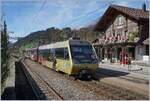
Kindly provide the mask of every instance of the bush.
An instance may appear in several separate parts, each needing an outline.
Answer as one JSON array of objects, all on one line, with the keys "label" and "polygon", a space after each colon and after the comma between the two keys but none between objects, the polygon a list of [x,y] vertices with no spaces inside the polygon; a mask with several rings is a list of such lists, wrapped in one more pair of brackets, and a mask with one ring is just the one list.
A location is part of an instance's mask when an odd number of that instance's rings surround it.
[{"label": "bush", "polygon": [[129,32],[129,34],[128,38],[129,38],[128,42],[134,42],[134,38],[137,37],[138,37],[138,32]]}]

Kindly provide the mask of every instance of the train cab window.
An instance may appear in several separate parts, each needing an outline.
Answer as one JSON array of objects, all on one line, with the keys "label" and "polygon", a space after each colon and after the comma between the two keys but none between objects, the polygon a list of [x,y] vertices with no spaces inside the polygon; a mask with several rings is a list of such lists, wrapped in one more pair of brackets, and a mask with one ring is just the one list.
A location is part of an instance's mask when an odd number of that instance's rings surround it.
[{"label": "train cab window", "polygon": [[72,44],[71,49],[71,51],[73,62],[77,64],[84,63],[97,63],[98,62],[95,53],[94,55],[94,51],[91,45],[75,45],[73,46]]}]

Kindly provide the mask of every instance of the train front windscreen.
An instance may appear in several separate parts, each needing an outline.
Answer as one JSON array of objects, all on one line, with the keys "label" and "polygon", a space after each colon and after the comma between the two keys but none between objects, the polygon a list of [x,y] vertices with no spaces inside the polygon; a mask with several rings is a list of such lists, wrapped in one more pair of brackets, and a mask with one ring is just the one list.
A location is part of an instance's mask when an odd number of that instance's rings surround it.
[{"label": "train front windscreen", "polygon": [[96,59],[96,55],[91,45],[72,45],[70,46],[71,50],[71,53],[73,61],[73,63],[77,64],[81,64],[85,63],[94,64],[98,62],[97,57]]}]

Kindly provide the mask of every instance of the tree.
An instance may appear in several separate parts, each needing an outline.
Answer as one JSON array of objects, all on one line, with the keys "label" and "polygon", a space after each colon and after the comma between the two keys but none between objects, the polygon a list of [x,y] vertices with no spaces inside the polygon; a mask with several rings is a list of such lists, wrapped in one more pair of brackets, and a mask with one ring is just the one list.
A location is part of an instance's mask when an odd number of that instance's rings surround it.
[{"label": "tree", "polygon": [[96,32],[92,30],[91,29],[90,27],[86,28],[86,27],[78,29],[72,29],[69,27],[65,27],[67,28],[59,29],[54,27],[50,27],[52,28],[49,28],[45,30],[33,32],[27,36],[23,38],[22,39],[17,41],[14,45],[14,46],[18,46],[20,49],[20,47],[29,48],[37,47],[37,45],[40,39],[43,43],[44,44],[48,44],[57,42],[62,41],[64,41],[72,37],[78,37],[82,40],[86,40],[91,42],[96,39],[100,34],[101,36],[101,33],[100,32]]},{"label": "tree", "polygon": [[5,81],[9,73],[9,59],[10,57],[8,45],[9,44],[7,30],[7,26],[4,20],[4,28],[1,32],[1,75],[2,79],[1,77],[2,88],[3,86]]}]

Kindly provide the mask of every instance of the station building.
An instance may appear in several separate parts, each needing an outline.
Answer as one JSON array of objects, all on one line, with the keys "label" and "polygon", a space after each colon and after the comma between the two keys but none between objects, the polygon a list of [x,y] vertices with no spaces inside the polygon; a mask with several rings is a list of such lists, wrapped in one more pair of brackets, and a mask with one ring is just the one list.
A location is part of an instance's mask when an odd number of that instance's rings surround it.
[{"label": "station building", "polygon": [[144,3],[141,9],[139,9],[126,7],[122,6],[114,5],[110,5],[106,11],[95,26],[94,31],[99,31],[101,34],[98,38],[93,41],[93,44],[95,48],[100,61],[104,61],[111,62],[113,63],[118,62],[121,64],[127,64],[127,58],[131,56],[132,60],[149,61],[149,11],[146,10],[146,6]]}]

